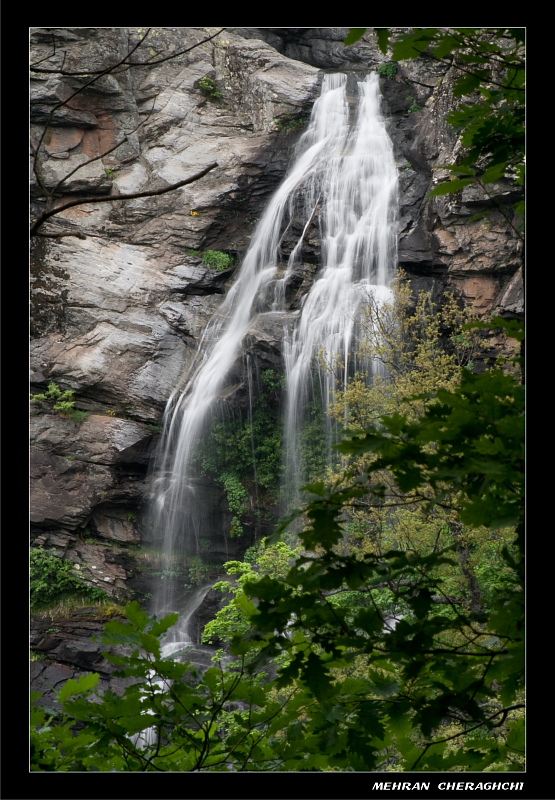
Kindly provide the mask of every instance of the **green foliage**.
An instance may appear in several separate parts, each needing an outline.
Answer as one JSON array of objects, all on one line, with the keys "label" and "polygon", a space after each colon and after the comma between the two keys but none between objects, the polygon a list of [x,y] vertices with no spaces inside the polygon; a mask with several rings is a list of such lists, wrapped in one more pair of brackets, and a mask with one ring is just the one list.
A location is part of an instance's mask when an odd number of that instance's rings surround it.
[{"label": "green foliage", "polygon": [[253,404],[252,413],[246,416],[237,416],[213,423],[209,437],[198,451],[197,458],[203,473],[213,476],[225,489],[230,511],[233,515],[231,534],[235,537],[242,534],[245,515],[251,513],[251,495],[257,494],[262,505],[274,502],[279,488],[282,471],[281,446],[282,442],[282,430],[279,404],[284,378],[269,368],[261,373],[258,394]]},{"label": "green foliage", "polygon": [[163,426],[159,424],[151,423],[143,423],[147,426],[146,427],[155,432],[160,432],[163,430]]},{"label": "green foliage", "polygon": [[347,385],[336,392],[335,401],[330,407],[330,415],[350,428],[363,428],[378,421],[381,415],[401,410],[412,419],[421,414],[427,402],[425,395],[440,388],[454,389],[459,379],[461,366],[469,366],[480,343],[480,336],[475,325],[472,309],[462,309],[453,294],[445,293],[441,306],[432,301],[427,292],[413,293],[411,283],[400,270],[392,286],[393,296],[390,302],[378,303],[369,295],[363,307],[361,340],[357,357],[358,362],[380,362],[383,366],[383,372],[373,375],[371,382],[366,374],[358,373],[348,380]]},{"label": "green foliage", "polygon": [[221,272],[232,267],[235,263],[234,257],[227,253],[222,251],[207,250],[203,252],[199,250],[191,249],[187,249],[187,253],[192,256],[201,258],[203,263],[216,271]]},{"label": "green foliage", "polygon": [[[315,732],[313,721],[324,717],[333,724],[316,730],[316,739],[330,766],[341,769],[377,769],[386,747],[400,770],[520,769],[524,743],[511,747],[520,734],[523,680],[523,388],[514,376],[495,370],[477,376],[463,369],[461,383],[452,390],[441,389],[430,398],[424,412],[412,422],[398,412],[381,417],[378,424],[353,433],[337,448],[342,454],[373,457],[363,474],[327,486],[320,482],[306,487],[313,497],[302,510],[307,523],[299,537],[305,551],[282,580],[261,579],[245,583],[244,592],[257,609],[250,617],[251,631],[233,640],[233,647],[244,652],[246,638],[259,644],[262,655],[287,657],[277,676],[277,686],[286,687],[302,682],[317,703],[303,729],[304,738]],[[362,502],[393,510],[406,495],[429,512],[448,503],[454,518],[466,525],[486,528],[492,535],[512,525],[514,542],[496,549],[498,580],[488,573],[479,576],[488,589],[487,609],[478,612],[450,600],[446,569],[455,565],[456,544],[424,553],[400,549],[352,554],[343,545],[345,512],[349,504]],[[394,599],[403,610],[403,618],[392,631],[384,628],[384,603],[388,612]],[[385,469],[395,478],[394,492],[380,480]],[[466,740],[467,731],[479,731],[482,737]],[[439,607],[450,606],[450,613],[437,613]],[[391,598],[378,597],[387,588]]]},{"label": "green foliage", "polygon": [[263,539],[256,548],[250,548],[250,557],[243,562],[231,561],[224,564],[227,574],[234,579],[232,583],[226,580],[216,583],[213,588],[232,597],[231,601],[217,612],[216,616],[205,626],[202,638],[203,643],[229,642],[232,638],[247,632],[250,627],[250,613],[254,612],[254,606],[248,600],[243,590],[247,583],[263,575],[280,579],[284,578],[292,562],[299,554],[300,550],[291,548],[283,542],[272,544]]},{"label": "green foliage", "polygon": [[219,272],[221,272],[233,266],[235,259],[227,253],[220,251],[208,250],[203,253],[202,257],[203,263]]},{"label": "green foliage", "polygon": [[421,110],[421,106],[419,105],[415,102],[407,109],[407,113],[413,113],[418,111]]},{"label": "green foliage", "polygon": [[[525,163],[525,28],[414,28],[412,32],[396,36],[392,42],[392,33],[387,29],[376,29],[379,45],[384,55],[390,52],[393,59],[399,61],[425,56],[455,68],[459,77],[453,88],[454,97],[466,99],[445,118],[459,133],[463,147],[456,164],[442,165],[442,169],[450,170],[456,178],[436,186],[430,195],[435,196],[453,193],[475,182],[488,194],[487,185],[507,177],[516,186],[524,186]],[[352,44],[361,38],[366,28],[351,29],[344,44]],[[517,213],[524,213],[524,201],[519,201]]]},{"label": "green foliage", "polygon": [[274,120],[278,129],[287,132],[296,132],[306,127],[309,122],[309,118],[293,118],[289,116],[285,116]]},{"label": "green foliage", "polygon": [[[265,682],[256,674],[246,674],[242,656],[236,666],[227,670],[219,663],[201,673],[188,662],[161,659],[159,639],[178,618],[174,613],[159,621],[142,611],[137,603],[130,603],[125,612],[127,620],[107,623],[102,640],[106,645],[125,645],[127,655],[105,653],[118,667],[117,675],[132,680],[121,696],[111,691],[96,695],[99,676],[94,673],[66,682],[56,695],[62,709],[57,718],[37,706],[41,694],[33,693],[31,721],[31,771],[135,771],[139,772],[262,771],[311,767],[318,762],[316,754],[307,759],[290,728],[303,714],[307,698],[301,693],[276,693],[272,682]],[[148,745],[137,738],[148,727],[154,728],[156,741]],[[81,730],[75,731],[75,722],[80,723]]]},{"label": "green foliage", "polygon": [[360,40],[366,31],[366,28],[350,28],[349,33],[344,41],[345,46],[349,46]]},{"label": "green foliage", "polygon": [[200,80],[198,85],[200,90],[204,95],[213,100],[219,99],[224,95],[219,91],[218,86],[214,78],[206,76]]},{"label": "green foliage", "polygon": [[[399,771],[523,770],[524,747],[523,690],[523,428],[523,388],[514,376],[495,370],[477,376],[465,370],[459,385],[431,396],[424,412],[412,421],[398,413],[382,416],[378,424],[350,435],[337,449],[344,454],[373,454],[363,482],[358,475],[329,486],[319,483],[306,487],[312,497],[302,510],[307,523],[299,537],[304,550],[294,552],[279,542],[264,547],[248,562],[228,562],[227,569],[235,584],[224,581],[215,586],[232,598],[205,630],[205,640],[230,642],[236,661],[225,668],[219,660],[202,674],[187,662],[161,659],[159,641],[178,615],[156,621],[133,603],[125,611],[127,622],[108,622],[103,642],[126,646],[125,654],[106,654],[119,668],[118,677],[134,679],[121,696],[109,691],[95,697],[98,674],[67,681],[56,696],[62,708],[57,718],[35,706],[31,715],[32,771],[379,771],[392,765]],[[518,534],[513,545],[496,550],[503,577],[492,587],[488,611],[477,614],[455,604],[450,615],[437,613],[436,597],[447,599],[441,569],[453,563],[454,546],[423,554],[399,549],[353,556],[342,546],[346,505],[364,498],[392,509],[406,493],[429,510],[448,501],[463,522],[487,528],[492,535],[512,521]],[[404,615],[393,630],[385,628],[383,606],[389,608],[392,599],[403,605]],[[388,496],[379,480],[385,468],[395,477],[397,492]],[[142,744],[135,738],[149,725],[156,733],[156,742]]]},{"label": "green foliage", "polygon": [[70,596],[78,596],[86,598],[90,601],[98,601],[106,598],[106,593],[102,590],[95,587],[88,586],[77,573],[72,563],[55,556],[42,548],[35,548],[30,551],[30,572],[31,610],[34,611],[51,607]]},{"label": "green foliage", "polygon": [[387,78],[392,79],[397,73],[398,69],[398,65],[396,61],[392,61],[381,64],[378,68],[378,74]]},{"label": "green foliage", "polygon": [[30,661],[40,661],[45,659],[46,658],[46,654],[40,651],[39,651],[32,649],[30,651]]},{"label": "green foliage", "polygon": [[89,416],[91,412],[87,411],[79,410],[75,409],[69,411],[69,415],[72,420],[77,423],[81,423],[83,421]]},{"label": "green foliage", "polygon": [[299,432],[299,451],[301,467],[305,480],[310,482],[316,480],[326,472],[330,453],[330,444],[326,426],[326,415],[323,409],[322,404],[318,396],[314,395],[304,408],[305,418]]},{"label": "green foliage", "polygon": [[206,583],[210,579],[212,572],[212,568],[209,564],[205,563],[200,555],[196,554],[191,556],[188,562],[188,582],[184,584],[188,588],[193,588]]},{"label": "green foliage", "polygon": [[46,393],[30,395],[31,401],[45,401],[51,403],[54,411],[64,414],[68,414],[74,411],[74,392],[71,390],[62,391],[55,382],[51,382]]}]

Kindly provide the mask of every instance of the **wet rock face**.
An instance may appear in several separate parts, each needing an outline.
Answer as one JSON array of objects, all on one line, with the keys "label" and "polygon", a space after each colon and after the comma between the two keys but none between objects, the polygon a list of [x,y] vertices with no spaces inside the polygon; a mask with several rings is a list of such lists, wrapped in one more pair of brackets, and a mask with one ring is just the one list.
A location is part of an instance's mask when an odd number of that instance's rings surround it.
[{"label": "wet rock face", "polygon": [[108,688],[120,695],[132,680],[115,677],[111,674],[116,668],[103,654],[109,647],[96,639],[103,633],[104,624],[113,616],[113,609],[108,608],[104,616],[99,616],[97,608],[91,607],[79,609],[62,618],[54,618],[46,616],[31,619],[30,638],[30,646],[35,658],[30,664],[30,673],[33,690],[44,693],[41,702],[50,708],[59,709],[59,705],[55,698],[55,694],[69,678],[77,679],[80,675],[92,672],[98,673],[100,678],[97,691],[100,695]]},{"label": "wet rock face", "polygon": [[[345,28],[228,28],[217,38],[165,62],[160,58],[185,50],[216,32],[217,28],[155,28],[134,54],[134,60],[160,62],[126,69],[123,59],[147,32],[142,28],[31,29],[31,60],[44,70],[63,66],[64,73],[32,72],[31,137],[38,154],[31,184],[32,212],[35,217],[46,208],[46,194],[55,190],[57,204],[83,196],[114,199],[70,208],[46,221],[31,244],[31,392],[44,392],[50,381],[75,392],[75,409],[90,414],[81,420],[55,413],[49,404],[32,403],[32,542],[74,562],[90,585],[101,586],[114,598],[144,597],[151,589],[135,549],[145,538],[139,523],[147,492],[146,469],[156,448],[165,403],[188,371],[206,324],[233,280],[234,267],[220,272],[202,263],[202,253],[208,249],[226,251],[240,262],[267,201],[283,177],[302,128],[291,124],[308,118],[325,69],[363,73],[386,62],[371,32],[350,49],[343,46]],[[511,227],[510,189],[500,181],[489,198],[470,187],[457,195],[431,199],[427,196],[436,181],[446,177],[439,167],[454,160],[459,142],[444,118],[452,106],[453,75],[440,65],[409,61],[401,63],[394,78],[382,78],[383,105],[399,171],[399,262],[418,289],[431,290],[436,300],[448,289],[475,306],[479,314],[522,315],[521,244]],[[283,319],[263,309],[246,337],[244,358],[256,359],[260,368],[280,371]],[[295,270],[286,292],[292,314],[316,275],[320,245],[316,217],[303,238],[302,265]],[[99,668],[84,644],[83,657],[53,647],[47,652],[63,666],[33,664],[40,680],[56,682],[52,669]],[[229,379],[229,408],[244,406],[248,397],[245,359]],[[165,188],[198,172],[215,161],[218,165],[200,180],[173,192],[123,201],[118,196]],[[281,244],[285,257],[299,237],[294,221]],[[121,67],[86,86],[93,72],[121,62]],[[213,485],[205,490],[225,522],[225,511]],[[469,221],[481,210],[491,211],[485,218]]]},{"label": "wet rock face", "polygon": [[[43,392],[50,382],[75,392],[75,410],[93,413],[82,422],[53,412],[50,404],[32,403],[32,526],[36,541],[80,562],[85,558],[99,569],[107,567],[101,540],[121,549],[138,541],[138,519],[146,488],[144,479],[159,433],[146,426],[158,427],[167,399],[186,372],[206,324],[233,276],[233,268],[219,272],[205,265],[197,252],[215,248],[238,256],[247,248],[253,227],[287,167],[294,136],[279,130],[278,119],[307,115],[320,79],[315,68],[287,59],[261,40],[251,42],[230,34],[156,66],[120,68],[87,86],[91,76],[34,71],[32,78],[32,139],[38,151],[32,184],[33,214],[45,209],[45,193],[56,189],[61,202],[81,196],[114,196],[167,187],[217,161],[219,167],[198,182],[174,192],[153,197],[77,206],[51,218],[40,230],[55,237],[32,239],[32,392]],[[62,65],[64,73],[81,73],[121,62],[146,31],[141,29],[32,29],[31,56],[40,68],[51,70]],[[186,50],[216,30],[167,28],[150,31],[147,49],[136,49],[135,61]],[[110,567],[104,576],[116,595],[132,577]],[[199,88],[204,78],[216,81],[217,98]],[[84,535],[88,549],[77,552],[74,545]],[[280,357],[274,341],[273,364]]]}]

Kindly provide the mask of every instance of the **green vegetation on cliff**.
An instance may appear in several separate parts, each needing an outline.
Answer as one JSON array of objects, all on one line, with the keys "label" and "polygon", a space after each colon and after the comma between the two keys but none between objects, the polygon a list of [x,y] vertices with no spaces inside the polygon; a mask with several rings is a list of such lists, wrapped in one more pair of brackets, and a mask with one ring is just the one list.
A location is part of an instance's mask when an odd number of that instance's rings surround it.
[{"label": "green vegetation on cliff", "polygon": [[[517,376],[495,369],[476,375],[464,368],[457,386],[428,393],[422,413],[412,417],[396,411],[347,436],[337,450],[357,463],[356,471],[345,471],[331,486],[320,482],[307,487],[311,499],[294,516],[306,521],[299,535],[300,555],[274,543],[251,563],[230,563],[230,573],[240,575],[230,603],[206,632],[206,637],[231,641],[232,665],[221,660],[201,674],[189,664],[161,658],[159,639],[177,618],[174,614],[158,622],[133,604],[126,610],[127,622],[108,622],[103,642],[129,646],[128,655],[111,655],[121,676],[135,679],[122,696],[107,690],[99,702],[89,702],[99,678],[93,674],[65,684],[57,695],[63,710],[56,716],[36,707],[32,717],[32,769],[68,771],[522,771],[524,750],[523,521],[523,387]],[[477,608],[472,597],[452,597],[448,576],[462,566],[457,541],[429,549],[393,547],[361,551],[344,546],[350,511],[359,504],[395,513],[402,504],[424,521],[438,509],[453,526],[453,537],[465,530],[485,529],[493,538],[502,531],[505,539],[495,554],[503,579],[487,581],[488,599]],[[148,725],[156,730],[157,742],[140,746],[135,738]],[[387,614],[397,604],[403,616],[393,626]],[[521,340],[517,324],[494,321]]]}]

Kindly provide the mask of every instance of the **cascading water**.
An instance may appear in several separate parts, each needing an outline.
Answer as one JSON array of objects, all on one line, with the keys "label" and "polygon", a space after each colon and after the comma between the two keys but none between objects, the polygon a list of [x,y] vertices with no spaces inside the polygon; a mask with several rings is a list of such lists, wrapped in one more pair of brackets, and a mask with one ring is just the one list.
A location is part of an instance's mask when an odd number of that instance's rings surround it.
[{"label": "cascading water", "polygon": [[349,124],[349,107],[346,97],[346,75],[327,76],[320,107],[315,106],[313,123],[306,134],[306,140],[327,141],[321,157],[305,183],[304,198],[308,208],[320,202],[321,272],[305,298],[299,317],[290,326],[283,346],[287,378],[286,445],[289,494],[294,498],[295,490],[309,477],[300,457],[299,433],[305,416],[305,410],[316,385],[321,409],[328,409],[337,381],[345,383],[356,362],[352,352],[356,347],[358,310],[362,301],[371,295],[378,303],[391,297],[389,287],[396,264],[397,173],[391,144],[380,109],[380,95],[377,75],[373,74],[358,84],[358,105],[354,124]]},{"label": "cascading water", "polygon": [[[324,75],[321,97],[315,102],[308,128],[300,141],[290,171],[272,198],[256,230],[236,280],[204,334],[192,366],[183,383],[170,397],[165,415],[162,448],[153,483],[151,524],[163,540],[163,560],[167,565],[197,550],[200,530],[194,455],[220,404],[245,337],[260,314],[283,314],[285,364],[287,380],[286,441],[290,464],[298,464],[299,430],[313,378],[316,374],[325,408],[333,394],[336,375],[319,367],[318,361],[321,350],[334,363],[340,361],[344,377],[349,374],[357,331],[357,314],[364,294],[372,293],[378,301],[387,296],[396,258],[396,206],[397,176],[391,145],[379,107],[380,99],[378,75],[372,74],[358,84],[358,98],[354,115],[347,97],[347,75]],[[304,238],[315,219],[319,221],[322,246],[320,272],[305,298],[300,311],[292,315],[286,307],[287,288],[302,255]],[[206,591],[201,589],[184,610],[172,581],[160,581],[156,588],[154,610],[157,615],[178,610],[182,615],[181,627],[174,628],[164,650],[166,656],[191,642],[186,621]],[[280,243],[294,220],[303,230],[285,265],[280,258]],[[299,470],[288,467],[290,482],[297,483],[304,477]]]}]

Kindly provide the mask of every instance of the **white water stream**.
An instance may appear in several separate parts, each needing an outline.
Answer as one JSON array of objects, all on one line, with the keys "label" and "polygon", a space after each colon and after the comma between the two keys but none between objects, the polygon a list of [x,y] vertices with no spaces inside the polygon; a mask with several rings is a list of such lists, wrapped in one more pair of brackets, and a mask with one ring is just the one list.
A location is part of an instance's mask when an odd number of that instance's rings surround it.
[{"label": "white water stream", "polygon": [[344,385],[355,366],[358,315],[360,302],[372,295],[378,303],[391,297],[389,287],[396,265],[397,172],[391,144],[380,109],[380,95],[377,75],[373,74],[358,84],[358,102],[354,122],[350,125],[350,110],[345,93],[346,85],[345,75],[328,75],[321,99],[315,106],[313,122],[306,134],[307,144],[312,141],[325,143],[320,158],[307,178],[303,195],[308,208],[320,200],[321,271],[304,300],[299,317],[289,329],[283,345],[287,378],[286,443],[289,493],[293,495],[306,478],[300,456],[299,433],[316,376],[322,408],[327,409],[332,400],[337,382]]},{"label": "white water stream", "polygon": [[[246,336],[260,313],[284,314],[284,356],[287,379],[286,440],[289,464],[298,465],[298,431],[315,373],[318,377],[324,408],[333,396],[336,374],[319,366],[319,353],[324,350],[328,361],[340,362],[344,378],[353,369],[352,352],[356,350],[357,316],[362,298],[371,292],[378,301],[389,296],[389,284],[396,265],[397,174],[392,147],[380,109],[379,79],[374,73],[358,83],[358,98],[349,103],[346,75],[325,75],[321,95],[315,103],[308,128],[300,140],[290,170],[275,193],[257,227],[233,286],[203,334],[192,368],[170,398],[165,415],[162,454],[153,483],[152,524],[162,537],[165,563],[171,565],[184,551],[195,552],[203,533],[195,512],[197,467],[192,466],[192,457],[211,421]],[[285,290],[296,266],[302,262],[303,241],[313,221],[320,226],[321,266],[296,315],[286,311]],[[160,581],[155,594],[155,612],[161,614],[177,610],[172,581]],[[187,622],[203,592],[189,604],[179,628],[166,643],[169,652],[190,643]],[[286,263],[280,263],[280,238],[294,220],[302,232]],[[288,469],[292,482],[302,479],[295,466]]]}]

